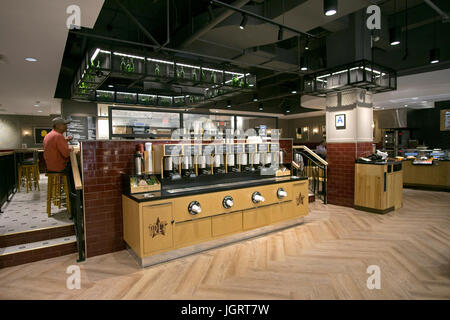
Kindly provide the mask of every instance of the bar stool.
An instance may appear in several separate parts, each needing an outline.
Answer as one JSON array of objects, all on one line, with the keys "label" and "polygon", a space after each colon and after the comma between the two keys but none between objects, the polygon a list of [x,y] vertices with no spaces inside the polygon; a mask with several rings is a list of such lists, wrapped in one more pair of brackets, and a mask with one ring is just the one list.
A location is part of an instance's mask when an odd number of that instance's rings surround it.
[{"label": "bar stool", "polygon": [[69,194],[69,189],[68,182],[66,174],[62,173],[53,172],[49,172],[45,175],[48,177],[47,200],[47,213],[49,218],[51,215],[51,207],[52,203],[59,208],[61,208],[63,197],[63,192],[65,196],[65,200],[67,211],[71,219],[72,217]]},{"label": "bar stool", "polygon": [[25,160],[23,152],[19,154],[18,165],[18,191],[20,192],[21,185],[25,182],[26,189],[27,194],[29,190],[32,190],[33,182],[36,190],[40,191],[39,180],[40,180],[39,175],[39,167],[38,152],[33,150],[33,157]]}]

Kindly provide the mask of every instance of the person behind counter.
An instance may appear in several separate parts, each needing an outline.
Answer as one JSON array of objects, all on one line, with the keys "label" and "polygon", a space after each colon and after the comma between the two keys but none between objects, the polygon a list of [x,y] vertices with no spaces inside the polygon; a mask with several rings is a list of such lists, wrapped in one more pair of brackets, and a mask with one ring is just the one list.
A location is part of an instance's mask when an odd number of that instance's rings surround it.
[{"label": "person behind counter", "polygon": [[326,160],[326,156],[327,152],[326,147],[326,141],[324,140],[322,140],[318,147],[316,149],[316,153],[320,156],[325,160]]},{"label": "person behind counter", "polygon": [[71,136],[67,137],[67,138],[62,135],[67,129],[67,124],[70,123],[70,120],[66,120],[61,117],[57,117],[52,120],[53,130],[48,133],[45,137],[43,141],[44,151],[44,157],[46,164],[48,172],[58,172],[67,173],[68,168],[67,164],[72,147],[68,145],[68,141],[72,140]]}]

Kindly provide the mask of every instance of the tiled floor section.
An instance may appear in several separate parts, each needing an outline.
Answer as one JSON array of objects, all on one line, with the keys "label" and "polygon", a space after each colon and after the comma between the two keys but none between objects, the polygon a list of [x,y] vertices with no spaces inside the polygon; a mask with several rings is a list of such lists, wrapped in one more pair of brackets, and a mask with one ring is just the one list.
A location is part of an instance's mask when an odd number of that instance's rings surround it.
[{"label": "tiled floor section", "polygon": [[15,194],[10,202],[5,204],[2,209],[4,212],[0,214],[0,235],[5,235],[54,227],[68,225],[73,225],[73,223],[70,219],[65,208],[60,209],[57,207],[52,205],[52,216],[48,217],[46,210],[47,184],[47,177],[42,173],[40,183],[40,191],[36,191],[34,190],[27,193],[23,190]]},{"label": "tiled floor section", "polygon": [[33,249],[36,249],[45,247],[49,247],[62,244],[74,242],[76,241],[76,237],[74,234],[73,236],[63,237],[59,238],[36,242],[17,245],[4,248],[0,248],[0,255],[4,255],[13,253],[17,253]]}]

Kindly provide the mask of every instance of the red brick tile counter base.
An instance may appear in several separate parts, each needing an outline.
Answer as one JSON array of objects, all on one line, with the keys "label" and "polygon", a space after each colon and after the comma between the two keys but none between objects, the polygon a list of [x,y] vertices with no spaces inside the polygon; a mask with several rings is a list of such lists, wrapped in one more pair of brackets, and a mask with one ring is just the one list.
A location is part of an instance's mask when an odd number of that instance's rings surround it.
[{"label": "red brick tile counter base", "polygon": [[[82,158],[82,170],[85,224],[86,257],[91,257],[125,249],[125,244],[123,240],[123,229],[121,196],[122,192],[121,179],[121,171],[134,168],[134,156],[137,144],[146,142],[135,140],[131,141],[116,140],[112,141],[85,141],[81,142]],[[290,162],[292,158],[292,139],[280,139],[280,147],[286,149],[287,154],[285,161]],[[163,140],[146,141],[154,144],[175,143]]]},{"label": "red brick tile counter base", "polygon": [[372,154],[372,142],[360,142],[358,143],[327,143],[328,178],[327,183],[327,200],[329,204],[353,207],[354,201],[354,183],[355,161],[358,157]]}]

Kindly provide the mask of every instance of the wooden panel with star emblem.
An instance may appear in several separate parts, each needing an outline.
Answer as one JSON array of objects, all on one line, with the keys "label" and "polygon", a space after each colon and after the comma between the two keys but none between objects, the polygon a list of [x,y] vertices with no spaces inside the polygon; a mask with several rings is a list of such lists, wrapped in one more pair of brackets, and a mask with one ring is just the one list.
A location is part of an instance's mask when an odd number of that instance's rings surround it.
[{"label": "wooden panel with star emblem", "polygon": [[172,203],[162,203],[155,205],[146,205],[142,207],[142,224],[143,244],[144,254],[147,254],[165,249],[172,248],[173,246]]}]

